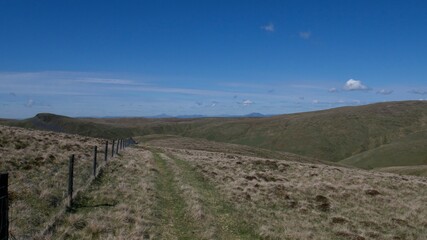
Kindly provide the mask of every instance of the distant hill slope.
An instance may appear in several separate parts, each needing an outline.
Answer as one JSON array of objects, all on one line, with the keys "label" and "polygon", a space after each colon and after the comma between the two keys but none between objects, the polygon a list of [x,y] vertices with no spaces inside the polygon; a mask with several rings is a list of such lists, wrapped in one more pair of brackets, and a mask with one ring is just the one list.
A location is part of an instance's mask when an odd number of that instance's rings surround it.
[{"label": "distant hill slope", "polygon": [[82,119],[73,118],[47,113],[39,113],[35,117],[23,120],[5,121],[0,123],[7,125],[34,129],[68,133],[94,137],[113,138],[128,137],[133,135],[133,131],[129,128],[112,126],[100,123],[96,123]]},{"label": "distant hill slope", "polygon": [[[242,144],[276,150],[284,151],[331,161],[338,161],[404,138],[418,131],[427,130],[427,102],[421,101],[406,101],[404,102],[391,102],[352,107],[344,107],[321,111],[283,115],[265,118],[221,119],[216,118],[188,121],[164,122],[152,123],[141,126],[144,132],[155,133],[177,134],[189,137],[205,138],[209,140]],[[408,145],[404,146],[408,141],[396,142],[396,144],[401,145],[403,153]],[[418,142],[427,141],[421,138]],[[407,160],[411,162],[416,160]]]},{"label": "distant hill slope", "polygon": [[13,125],[41,129],[60,131],[98,137],[115,137],[119,136],[159,134],[169,134],[195,138],[202,138],[213,141],[248,145],[278,151],[288,152],[323,160],[344,163],[363,168],[376,168],[381,167],[426,164],[427,128],[427,101],[402,101],[380,103],[351,107],[344,107],[326,110],[259,118],[217,118],[183,119],[171,118],[165,119],[129,118],[97,118],[75,119],[60,116],[45,114],[40,114],[33,118],[14,122]]},{"label": "distant hill slope", "polygon": [[427,165],[427,131],[420,131],[401,138],[398,138],[389,143],[356,155],[350,157],[339,162],[341,163],[366,169],[381,168],[393,166],[406,166]]},{"label": "distant hill slope", "polygon": [[262,118],[215,118],[193,119],[155,119],[135,118],[113,119],[91,119],[93,121],[118,127],[132,127],[137,128],[139,134],[171,134],[189,137],[203,138],[214,141],[240,144],[293,153],[324,160],[337,162],[347,158],[342,162],[364,168],[425,164],[426,152],[424,151],[427,139],[421,136],[423,131],[427,131],[427,101],[402,101],[400,102],[389,102],[351,107],[344,107],[320,111],[281,115]]}]

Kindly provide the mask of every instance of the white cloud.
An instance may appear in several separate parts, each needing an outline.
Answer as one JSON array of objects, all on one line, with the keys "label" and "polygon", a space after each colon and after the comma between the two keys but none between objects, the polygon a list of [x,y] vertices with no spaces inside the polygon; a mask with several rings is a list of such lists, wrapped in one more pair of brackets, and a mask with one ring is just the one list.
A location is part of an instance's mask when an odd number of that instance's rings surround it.
[{"label": "white cloud", "polygon": [[211,103],[211,107],[213,107],[217,106],[218,102],[216,101],[212,101]]},{"label": "white cloud", "polygon": [[393,93],[393,90],[390,90],[383,89],[379,90],[375,93],[385,95],[389,95]]},{"label": "white cloud", "polygon": [[343,89],[349,91],[362,90],[366,90],[370,89],[359,80],[349,79],[344,86]]},{"label": "white cloud", "polygon": [[303,39],[307,40],[311,38],[311,32],[309,31],[303,31],[299,32],[299,37]]},{"label": "white cloud", "polygon": [[338,91],[338,89],[336,88],[330,88],[328,91],[328,92],[333,93],[339,92]]},{"label": "white cloud", "polygon": [[269,24],[262,26],[261,25],[261,29],[265,30],[263,31],[271,32],[275,32],[275,28],[273,23],[269,23]]},{"label": "white cloud", "polygon": [[27,107],[31,108],[34,104],[35,103],[33,99],[29,99],[25,105]]},{"label": "white cloud", "polygon": [[254,102],[248,99],[247,99],[242,102],[239,103],[242,104],[244,106],[249,106],[253,104],[254,104]]}]

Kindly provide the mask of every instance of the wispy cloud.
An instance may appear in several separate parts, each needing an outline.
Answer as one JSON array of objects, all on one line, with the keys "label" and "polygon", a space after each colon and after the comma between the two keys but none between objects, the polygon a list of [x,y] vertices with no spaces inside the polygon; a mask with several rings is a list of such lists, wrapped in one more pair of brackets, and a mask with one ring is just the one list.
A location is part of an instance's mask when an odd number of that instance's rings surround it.
[{"label": "wispy cloud", "polygon": [[330,88],[328,91],[328,92],[333,93],[337,93],[338,91],[338,89],[336,88]]},{"label": "wispy cloud", "polygon": [[362,101],[355,99],[357,100],[348,100],[346,101],[341,99],[334,101],[322,101],[317,99],[313,99],[315,100],[312,100],[312,104],[323,105],[335,106],[342,105],[358,105],[362,103]]},{"label": "wispy cloud", "polygon": [[421,90],[412,90],[408,92],[410,93],[420,95],[427,95],[427,91]]},{"label": "wispy cloud", "polygon": [[361,82],[363,81],[353,79],[349,79],[345,84],[343,88],[344,90],[349,91],[367,90],[369,90],[369,88],[365,85]]},{"label": "wispy cloud", "polygon": [[105,84],[122,85],[130,85],[134,84],[134,82],[130,80],[117,79],[101,78],[82,78],[84,79],[79,79],[75,81],[80,83],[97,84]]},{"label": "wispy cloud", "polygon": [[379,94],[384,95],[389,95],[393,93],[393,90],[380,89],[382,90],[379,90],[375,93]]},{"label": "wispy cloud", "polygon": [[216,101],[212,101],[210,106],[213,107],[217,106],[218,103],[220,103]]},{"label": "wispy cloud", "polygon": [[30,108],[33,107],[34,103],[35,103],[33,99],[29,99],[25,105],[25,106]]},{"label": "wispy cloud", "polygon": [[293,84],[289,86],[295,88],[307,89],[324,90],[328,90],[328,88],[316,85],[312,85],[300,84]]},{"label": "wispy cloud", "polygon": [[239,103],[240,104],[246,107],[246,106],[250,106],[250,105],[254,104],[254,102],[248,99],[245,100]]},{"label": "wispy cloud", "polygon": [[268,32],[275,32],[275,27],[273,23],[269,23],[269,24],[261,26],[261,29]]},{"label": "wispy cloud", "polygon": [[299,32],[299,37],[305,40],[306,40],[310,39],[312,34],[311,31],[303,31]]}]

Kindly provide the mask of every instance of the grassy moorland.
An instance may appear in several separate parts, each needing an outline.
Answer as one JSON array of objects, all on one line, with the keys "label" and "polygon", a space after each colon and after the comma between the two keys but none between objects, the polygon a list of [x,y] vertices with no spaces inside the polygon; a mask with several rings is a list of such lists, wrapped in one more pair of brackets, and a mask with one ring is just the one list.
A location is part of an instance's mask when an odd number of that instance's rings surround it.
[{"label": "grassy moorland", "polygon": [[293,114],[289,114],[263,118],[220,118],[186,119],[108,118],[97,119],[95,118],[77,119],[48,114],[39,114],[33,118],[19,121],[0,121],[0,124],[8,124],[32,128],[66,132],[98,137],[135,136],[153,134],[168,134],[209,140],[219,142],[239,144],[270,150],[292,153],[325,161],[338,162],[352,166],[368,169],[382,168],[394,166],[427,165],[427,101],[402,101],[371,104],[363,106],[335,108],[327,110]]},{"label": "grassy moorland", "polygon": [[28,239],[35,236],[44,229],[54,216],[64,209],[64,200],[67,193],[68,161],[70,154],[75,154],[75,190],[83,187],[92,176],[93,147],[98,146],[99,150],[98,161],[102,163],[105,140],[68,134],[49,132],[12,127],[0,126],[0,172],[9,172],[10,218],[10,231],[13,236],[19,239]]},{"label": "grassy moorland", "polygon": [[151,140],[129,149],[119,158],[107,165],[103,173],[92,187],[77,200],[74,210],[66,215],[46,238],[61,239],[331,239],[427,239],[427,209],[424,204],[427,199],[427,180],[424,178],[361,170],[304,161],[258,157],[255,151],[249,152],[234,145],[221,145],[222,151],[206,142],[186,139],[181,146],[176,138],[153,136]]},{"label": "grassy moorland", "polygon": [[[44,239],[358,239],[427,239],[427,207],[427,181],[425,177],[404,176],[376,171],[359,170],[293,154],[239,145],[167,135],[155,135],[139,137],[140,144],[128,149],[105,165],[100,175],[79,195],[70,211],[63,214],[64,207],[63,200],[66,194],[67,162],[69,154],[76,153],[76,186],[82,186],[90,179],[92,149],[94,145],[102,146],[104,140],[67,134],[23,129],[3,126],[0,130],[1,171],[10,171],[10,194],[11,198],[10,213],[12,235],[19,239],[35,238]],[[385,170],[401,173],[402,169],[393,167]],[[40,235],[47,225],[54,227]]]}]

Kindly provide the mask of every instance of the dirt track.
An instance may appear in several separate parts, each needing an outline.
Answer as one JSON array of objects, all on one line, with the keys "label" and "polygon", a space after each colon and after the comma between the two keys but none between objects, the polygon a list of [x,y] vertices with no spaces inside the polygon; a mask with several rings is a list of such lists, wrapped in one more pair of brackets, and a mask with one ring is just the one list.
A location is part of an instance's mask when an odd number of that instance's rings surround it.
[{"label": "dirt track", "polygon": [[[174,148],[159,146],[140,145],[127,150],[115,162],[108,166],[96,185],[81,199],[76,208],[76,212],[70,213],[59,226],[53,237],[64,236],[73,239],[81,238],[92,239],[274,239],[421,239],[427,238],[427,209],[424,204],[427,199],[427,183],[425,178],[410,177],[364,171],[311,163],[261,158],[223,152]],[[115,203],[106,206],[105,203]]]}]

